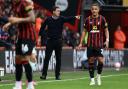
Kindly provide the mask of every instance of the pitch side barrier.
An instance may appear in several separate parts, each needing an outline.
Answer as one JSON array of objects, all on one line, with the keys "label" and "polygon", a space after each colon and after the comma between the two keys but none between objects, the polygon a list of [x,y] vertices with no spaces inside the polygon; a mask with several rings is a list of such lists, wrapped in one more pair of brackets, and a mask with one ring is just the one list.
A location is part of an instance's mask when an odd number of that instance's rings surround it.
[{"label": "pitch side barrier", "polygon": [[[82,64],[82,61],[86,61],[87,59],[87,57],[86,52],[87,52],[86,48],[79,49],[75,48],[77,49],[73,49],[70,47],[63,47],[62,56],[62,67],[61,65],[62,70],[73,70],[79,68],[81,68]],[[105,58],[104,64],[106,64],[103,66],[108,67],[113,67],[115,62],[120,62],[121,64],[121,66],[126,67],[128,66],[128,49],[119,50],[113,49],[103,49],[102,52]],[[0,67],[1,67],[5,69],[5,73],[14,73],[15,71],[15,50],[1,50],[0,53]],[[42,68],[44,60],[45,54],[45,47],[40,47],[36,48],[36,53],[35,53],[37,58],[37,62],[36,71],[40,71]],[[53,51],[49,64],[49,68],[47,69],[52,70],[56,69],[55,68],[56,63],[55,56],[55,52]]]}]

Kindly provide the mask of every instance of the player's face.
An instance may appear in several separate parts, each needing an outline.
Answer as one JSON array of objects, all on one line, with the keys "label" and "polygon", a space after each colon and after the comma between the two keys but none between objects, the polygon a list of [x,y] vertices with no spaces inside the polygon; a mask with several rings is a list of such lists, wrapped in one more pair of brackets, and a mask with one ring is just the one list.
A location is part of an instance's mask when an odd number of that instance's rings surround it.
[{"label": "player's face", "polygon": [[54,10],[53,13],[55,16],[60,16],[60,8],[56,8],[55,12]]},{"label": "player's face", "polygon": [[99,13],[99,7],[97,6],[93,6],[92,5],[91,10],[93,16],[97,16]]}]

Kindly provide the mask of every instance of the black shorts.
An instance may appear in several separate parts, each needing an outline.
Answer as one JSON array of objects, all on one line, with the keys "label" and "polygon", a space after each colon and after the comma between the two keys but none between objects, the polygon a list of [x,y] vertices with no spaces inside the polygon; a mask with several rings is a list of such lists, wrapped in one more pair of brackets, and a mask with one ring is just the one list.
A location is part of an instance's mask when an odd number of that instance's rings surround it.
[{"label": "black shorts", "polygon": [[35,46],[35,42],[31,40],[21,40],[19,39],[16,44],[16,55],[31,55],[32,53],[32,51]]},{"label": "black shorts", "polygon": [[87,57],[103,57],[102,50],[99,48],[97,48],[87,47]]}]

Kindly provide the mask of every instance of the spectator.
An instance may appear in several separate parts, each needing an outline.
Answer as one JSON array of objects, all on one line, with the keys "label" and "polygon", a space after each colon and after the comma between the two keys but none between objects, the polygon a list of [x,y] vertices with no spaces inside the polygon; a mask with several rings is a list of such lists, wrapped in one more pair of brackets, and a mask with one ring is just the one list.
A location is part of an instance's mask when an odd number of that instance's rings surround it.
[{"label": "spectator", "polygon": [[62,34],[64,43],[62,44],[65,45],[67,46],[69,43],[70,34],[69,36],[70,32],[68,26],[64,26],[63,29],[63,33]]},{"label": "spectator", "polygon": [[126,41],[126,37],[123,31],[122,30],[121,26],[119,25],[116,30],[114,34],[114,48],[117,49],[123,49]]},{"label": "spectator", "polygon": [[13,46],[15,42],[14,41],[15,36],[16,32],[15,34],[15,28],[14,27],[10,27],[8,32],[4,32],[2,28],[4,24],[8,22],[8,20],[6,16],[5,16],[3,12],[1,15],[0,13],[0,47],[5,47],[7,49],[11,49]]},{"label": "spectator", "polygon": [[73,48],[75,48],[77,45],[78,47],[79,41],[80,36],[79,33],[72,31],[70,35],[70,46]]},{"label": "spectator", "polygon": [[[41,24],[43,24],[45,19],[46,19],[46,15],[47,11],[44,9],[41,10],[40,8],[38,11],[37,9],[37,14],[36,18],[37,16],[36,21],[35,27],[36,31],[36,41],[37,41],[40,28],[41,28]],[[46,42],[47,34],[47,30],[44,30],[42,33],[41,40],[41,44],[40,44],[37,42],[36,46],[45,46],[47,41]]]},{"label": "spectator", "polygon": [[[35,24],[36,36],[36,40],[37,41],[40,28],[41,28],[41,24],[43,21],[40,15],[41,14],[38,14],[36,19]],[[36,45],[38,46],[41,45],[36,42],[37,43]]]},{"label": "spectator", "polygon": [[79,37],[80,37],[79,33],[69,30],[68,26],[65,26],[63,30],[63,36],[64,44],[66,44],[66,46],[72,46],[70,47],[75,48],[79,43]]},{"label": "spectator", "polygon": [[6,31],[5,33],[0,27],[0,47],[5,47],[6,49],[10,49],[12,46],[12,44],[8,42],[9,35]]}]

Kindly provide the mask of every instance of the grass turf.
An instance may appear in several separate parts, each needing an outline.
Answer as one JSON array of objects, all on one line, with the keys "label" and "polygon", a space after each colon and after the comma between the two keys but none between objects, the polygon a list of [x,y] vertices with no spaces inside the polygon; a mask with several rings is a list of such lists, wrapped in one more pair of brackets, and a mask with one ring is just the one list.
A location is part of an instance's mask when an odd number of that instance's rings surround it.
[{"label": "grass turf", "polygon": [[[34,74],[34,81],[35,79],[38,85],[35,86],[35,89],[127,89],[128,85],[128,69],[123,69],[119,71],[115,71],[114,69],[104,69],[102,76],[102,85],[100,86],[97,85],[93,86],[89,86],[89,78],[88,71],[79,71],[63,72],[61,74],[62,80],[59,81],[55,80],[54,76],[54,72],[48,72],[48,79],[46,80],[41,80],[39,79],[40,75],[41,74],[37,72],[35,73]],[[12,89],[12,88],[14,85],[14,74],[7,74],[1,79],[4,81],[0,82],[0,89]],[[25,80],[25,76],[23,76],[23,80],[24,84],[23,85],[23,89],[26,89]]]}]

